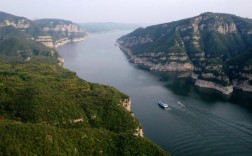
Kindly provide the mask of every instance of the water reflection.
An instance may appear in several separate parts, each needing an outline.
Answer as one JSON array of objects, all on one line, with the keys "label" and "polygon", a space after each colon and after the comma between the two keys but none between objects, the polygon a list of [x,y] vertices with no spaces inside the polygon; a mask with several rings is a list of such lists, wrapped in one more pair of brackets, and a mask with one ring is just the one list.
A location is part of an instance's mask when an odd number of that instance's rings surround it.
[{"label": "water reflection", "polygon": [[[194,82],[189,78],[180,78],[178,77],[182,74],[181,73],[171,72],[167,73],[157,72],[151,72],[151,73],[160,77],[160,81],[165,83],[165,86],[175,94],[181,96],[194,96],[195,98],[199,98],[203,101],[209,103],[213,103],[218,101],[227,102],[228,102],[239,105],[244,106],[249,109],[252,109],[252,94],[247,92],[243,92],[238,90],[234,90],[233,94],[229,96],[225,95],[222,94],[214,90],[201,88],[194,85],[193,84]],[[197,93],[197,95],[193,94],[191,93]]]},{"label": "water reflection", "polygon": [[[178,79],[176,73],[162,73],[146,71],[138,68],[129,62],[125,56],[118,47],[114,46],[115,39],[128,32],[110,32],[108,33],[96,34],[89,37],[86,41],[75,44],[71,44],[58,48],[59,52],[65,58],[65,67],[74,71],[82,78],[92,82],[96,82],[112,86],[129,95],[132,99],[132,110],[140,121],[143,127],[146,136],[166,150],[170,151],[174,155],[220,155],[251,155],[252,151],[252,100],[251,94],[246,94],[235,91],[233,95],[230,99],[226,99],[216,94],[203,93],[191,83],[189,79],[183,78]],[[169,104],[172,110],[166,111],[159,108],[157,104],[160,100]],[[178,105],[178,100],[186,106],[183,108]]]}]

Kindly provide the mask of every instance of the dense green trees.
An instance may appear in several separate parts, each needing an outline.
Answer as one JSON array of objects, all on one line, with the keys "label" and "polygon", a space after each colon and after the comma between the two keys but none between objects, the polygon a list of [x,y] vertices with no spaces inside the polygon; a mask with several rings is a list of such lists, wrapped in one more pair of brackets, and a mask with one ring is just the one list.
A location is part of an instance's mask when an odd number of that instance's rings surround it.
[{"label": "dense green trees", "polygon": [[26,124],[18,122],[1,121],[0,128],[0,155],[165,155],[167,154],[158,147],[154,145],[148,140],[144,138],[137,137],[133,135],[127,134],[118,134],[108,131],[104,129],[86,128],[82,129],[63,129],[43,124]]},{"label": "dense green trees", "polygon": [[[57,58],[59,57],[55,49],[49,48],[38,42],[29,38],[40,35],[47,35],[42,29],[26,18],[14,16],[6,13],[0,12],[0,23],[7,19],[16,22],[21,19],[30,23],[29,27],[21,30],[11,26],[0,26],[0,141],[0,155],[14,156],[23,155],[168,155],[166,152],[145,138],[135,136],[136,129],[140,127],[139,122],[122,105],[122,101],[129,98],[128,96],[111,87],[87,82],[77,77],[75,73],[65,69],[59,66]],[[54,32],[51,37],[58,39],[67,35]],[[62,23],[69,24],[69,21],[59,20],[52,20],[56,23]],[[51,20],[42,20],[40,24],[50,24]],[[83,37],[84,32],[79,35],[73,37]]]},{"label": "dense green trees", "polygon": [[32,63],[16,64],[10,64],[0,63],[0,137],[1,141],[0,146],[1,151],[0,155],[87,155],[167,155],[164,151],[146,139],[134,135],[135,129],[140,126],[138,122],[121,104],[121,100],[129,98],[128,96],[111,87],[96,84],[87,82],[78,78],[75,73],[53,64],[36,64]]}]

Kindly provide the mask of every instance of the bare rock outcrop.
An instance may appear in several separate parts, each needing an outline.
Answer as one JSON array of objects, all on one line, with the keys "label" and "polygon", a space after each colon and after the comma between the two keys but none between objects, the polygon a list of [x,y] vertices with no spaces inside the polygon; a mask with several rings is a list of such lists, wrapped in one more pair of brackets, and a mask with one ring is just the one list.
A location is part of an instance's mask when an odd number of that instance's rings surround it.
[{"label": "bare rock outcrop", "polygon": [[8,26],[12,26],[19,29],[28,29],[30,26],[30,22],[28,20],[24,19],[18,19],[17,21],[9,20],[4,20],[4,21],[0,23],[0,27]]},{"label": "bare rock outcrop", "polygon": [[[122,106],[128,111],[130,112],[133,117],[134,117],[134,115],[131,111],[131,99],[129,98],[127,99],[123,99],[121,102]],[[144,133],[142,128],[141,125],[135,129],[135,133],[134,134],[135,136],[144,137]]]},{"label": "bare rock outcrop", "polygon": [[196,79],[195,85],[203,88],[213,89],[218,91],[222,93],[223,94],[228,95],[232,94],[233,90],[233,86],[231,85],[227,86],[223,86],[219,84],[209,81],[198,79],[197,81]]}]

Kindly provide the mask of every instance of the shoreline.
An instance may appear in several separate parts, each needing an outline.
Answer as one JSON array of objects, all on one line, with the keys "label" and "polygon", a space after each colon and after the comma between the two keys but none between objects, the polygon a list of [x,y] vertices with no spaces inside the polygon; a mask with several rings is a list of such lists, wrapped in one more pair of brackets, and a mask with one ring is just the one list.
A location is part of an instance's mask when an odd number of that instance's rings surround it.
[{"label": "shoreline", "polygon": [[[252,95],[252,87],[244,87],[248,89],[244,89],[240,86],[239,86],[234,82],[233,81],[232,85],[227,86],[223,86],[219,84],[217,84],[211,81],[207,81],[199,79],[193,75],[193,70],[189,70],[187,71],[184,72],[191,72],[190,74],[182,75],[178,75],[177,78],[191,78],[192,81],[194,85],[198,87],[203,89],[207,89],[216,91],[221,94],[225,96],[229,96],[231,97],[234,90],[239,90],[243,92],[251,93]],[[140,62],[140,63],[136,61],[132,61],[132,57],[133,55],[130,49],[125,47],[118,41],[116,41],[116,43],[121,50],[126,56],[129,62],[138,66],[139,67],[143,66],[145,68],[140,68],[145,70],[147,69],[151,71],[156,71],[165,73],[166,72],[179,72],[181,71],[176,71],[170,70],[172,71],[166,70],[156,70],[152,68],[149,68],[148,65],[145,64]],[[137,56],[133,56],[135,57],[136,60],[137,58]],[[183,72],[182,70],[181,72]]]},{"label": "shoreline", "polygon": [[[134,119],[136,119],[134,114],[131,110],[131,98],[129,97],[130,98],[122,99],[122,101],[120,103],[125,109],[127,112],[131,114]],[[140,137],[144,137],[144,132],[141,124],[139,121],[139,125],[135,130],[135,131],[133,135]],[[63,68],[64,68],[64,58],[60,56],[61,57],[59,57],[56,59],[60,62],[57,64]],[[81,40],[74,41],[72,42],[67,42],[70,43],[74,43],[83,41],[87,38],[85,37]],[[66,45],[64,44],[68,44],[66,43],[61,45],[60,46]],[[116,89],[119,91],[121,90]],[[70,70],[69,68],[68,70]]]}]

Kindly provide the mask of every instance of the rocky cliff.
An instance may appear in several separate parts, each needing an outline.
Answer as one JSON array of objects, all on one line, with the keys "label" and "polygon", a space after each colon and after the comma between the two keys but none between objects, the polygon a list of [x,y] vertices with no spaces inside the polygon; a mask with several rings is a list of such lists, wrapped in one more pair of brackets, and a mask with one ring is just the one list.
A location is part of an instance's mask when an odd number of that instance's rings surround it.
[{"label": "rocky cliff", "polygon": [[42,36],[47,34],[45,33],[32,21],[24,17],[16,16],[3,12],[0,11],[0,28],[6,27],[10,26],[20,30],[25,33],[26,33],[29,38],[37,38],[37,36]]},{"label": "rocky cliff", "polygon": [[225,94],[231,94],[233,89],[232,88],[251,92],[251,77],[245,74],[251,74],[252,58],[252,19],[243,18],[233,15],[226,14],[212,13],[207,12],[195,17],[169,23],[151,26],[146,28],[140,28],[127,35],[123,36],[117,40],[121,48],[129,58],[130,62],[140,65],[150,70],[165,71],[189,71],[198,86],[217,90]]},{"label": "rocky cliff", "polygon": [[0,12],[0,60],[7,62],[40,62],[40,61],[50,63],[58,64],[62,66],[64,61],[62,57],[61,59],[55,49],[53,49],[54,45],[54,40],[49,34],[45,32],[38,26],[32,21],[24,17],[15,16],[4,12]]},{"label": "rocky cliff", "polygon": [[17,21],[9,20],[5,20],[0,23],[0,27],[8,26],[12,26],[19,29],[28,29],[30,26],[30,22],[24,18],[22,19],[18,19]]},{"label": "rocky cliff", "polygon": [[[192,64],[189,62],[187,62],[188,58],[187,56],[182,53],[168,53],[168,54],[164,52],[154,53],[146,53],[138,55],[134,55],[131,51],[130,48],[127,48],[120,44],[119,46],[124,52],[127,56],[130,62],[131,62],[138,65],[143,67],[149,70],[160,71],[192,71],[193,69],[193,64]],[[121,41],[117,42],[120,43],[120,42]]]},{"label": "rocky cliff", "polygon": [[203,88],[207,88],[216,90],[226,95],[230,95],[233,91],[233,86],[231,85],[227,86],[223,86],[217,83],[210,81],[209,81],[198,79],[197,81],[196,79],[195,85]]},{"label": "rocky cliff", "polygon": [[[125,99],[124,98],[121,102],[122,106],[129,112],[130,112],[133,117],[134,117],[134,115],[131,111],[131,99],[129,98]],[[144,133],[142,128],[140,124],[135,130],[135,131],[134,135],[137,136],[144,137]]]},{"label": "rocky cliff", "polygon": [[27,39],[41,42],[43,44],[46,46],[51,48],[60,46],[70,42],[75,42],[82,41],[86,35],[86,34],[82,27],[70,21],[55,19],[42,19],[33,21],[28,19],[24,17],[15,16],[7,13],[1,12],[0,13],[0,28],[10,26],[20,30],[26,34]]},{"label": "rocky cliff", "polygon": [[52,42],[48,45],[48,42],[41,42],[47,46],[49,46],[53,45],[53,47],[57,47],[65,44],[71,42],[76,42],[84,40],[84,38],[86,35],[86,34],[82,27],[70,21],[63,20],[57,19],[39,19],[41,20],[36,20],[34,21],[43,31],[51,36],[52,40]]},{"label": "rocky cliff", "polygon": [[125,99],[121,101],[122,104],[125,109],[130,112],[131,110],[131,99]]}]

